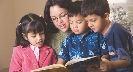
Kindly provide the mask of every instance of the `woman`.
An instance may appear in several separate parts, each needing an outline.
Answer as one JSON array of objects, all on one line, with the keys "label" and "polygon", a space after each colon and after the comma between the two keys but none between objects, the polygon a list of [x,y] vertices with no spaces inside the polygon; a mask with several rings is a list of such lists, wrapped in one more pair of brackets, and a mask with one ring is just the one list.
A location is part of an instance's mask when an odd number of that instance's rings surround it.
[{"label": "woman", "polygon": [[63,40],[70,32],[68,16],[67,11],[72,1],[73,0],[47,0],[44,11],[44,19],[47,24],[49,31],[50,34],[49,35],[50,38],[47,38],[51,40],[47,40],[49,45],[53,47],[57,53],[58,53],[58,52],[60,48],[60,46]]}]

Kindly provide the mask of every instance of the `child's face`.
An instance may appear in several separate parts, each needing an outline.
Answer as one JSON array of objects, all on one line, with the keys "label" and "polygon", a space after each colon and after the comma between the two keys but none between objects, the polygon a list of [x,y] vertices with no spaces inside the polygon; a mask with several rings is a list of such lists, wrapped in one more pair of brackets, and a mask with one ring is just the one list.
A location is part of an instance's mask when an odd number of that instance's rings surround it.
[{"label": "child's face", "polygon": [[105,18],[101,18],[100,16],[93,14],[91,15],[87,15],[89,16],[85,17],[86,22],[87,20],[88,26],[89,27],[95,32],[102,32],[105,27]]},{"label": "child's face", "polygon": [[69,21],[71,30],[76,34],[83,34],[87,32],[88,28],[87,22],[85,21],[84,17],[80,14],[76,15],[78,16],[69,17]]},{"label": "child's face", "polygon": [[27,35],[28,36],[24,38],[29,41],[32,45],[39,47],[41,47],[43,45],[45,37],[44,31],[42,31],[42,32],[34,34],[33,32],[29,32]]},{"label": "child's face", "polygon": [[68,31],[69,27],[69,24],[67,10],[64,8],[60,8],[59,6],[55,5],[56,6],[51,6],[50,9],[50,14],[52,21],[56,28],[57,28],[63,32],[64,32]]}]

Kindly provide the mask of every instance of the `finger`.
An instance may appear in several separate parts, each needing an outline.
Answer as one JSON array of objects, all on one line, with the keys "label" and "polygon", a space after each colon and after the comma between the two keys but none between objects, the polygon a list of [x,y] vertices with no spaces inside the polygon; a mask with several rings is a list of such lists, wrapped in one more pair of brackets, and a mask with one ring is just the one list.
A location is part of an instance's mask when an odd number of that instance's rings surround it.
[{"label": "finger", "polygon": [[100,70],[103,71],[107,71],[107,68],[105,67],[101,67]]},{"label": "finger", "polygon": [[108,59],[104,58],[101,58],[102,61],[106,61]]}]

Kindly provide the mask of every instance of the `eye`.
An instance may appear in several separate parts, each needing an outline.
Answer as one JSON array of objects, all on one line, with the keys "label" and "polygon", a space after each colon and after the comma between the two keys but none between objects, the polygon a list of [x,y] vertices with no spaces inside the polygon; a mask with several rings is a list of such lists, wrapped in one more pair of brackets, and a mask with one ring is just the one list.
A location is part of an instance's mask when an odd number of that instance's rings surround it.
[{"label": "eye", "polygon": [[86,21],[88,25],[88,20],[86,20]]},{"label": "eye", "polygon": [[72,24],[72,21],[69,21],[69,24]]},{"label": "eye", "polygon": [[67,13],[65,14],[61,14],[60,17],[64,17],[68,14]]},{"label": "eye", "polygon": [[97,19],[93,19],[92,22],[95,22],[96,20]]},{"label": "eye", "polygon": [[50,19],[52,19],[52,21],[54,21],[58,18],[55,17]]},{"label": "eye", "polygon": [[81,21],[77,21],[78,24],[81,24],[83,22]]},{"label": "eye", "polygon": [[88,21],[86,21],[87,23],[88,25]]},{"label": "eye", "polygon": [[31,36],[31,37],[35,38],[37,36],[35,35]]},{"label": "eye", "polygon": [[41,35],[45,33],[43,32],[40,33]]}]

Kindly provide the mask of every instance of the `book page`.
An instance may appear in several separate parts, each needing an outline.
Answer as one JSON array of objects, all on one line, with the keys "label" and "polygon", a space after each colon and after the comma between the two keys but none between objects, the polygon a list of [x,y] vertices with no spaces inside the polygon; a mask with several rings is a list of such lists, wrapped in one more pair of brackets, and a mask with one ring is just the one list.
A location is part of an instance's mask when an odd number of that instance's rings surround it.
[{"label": "book page", "polygon": [[64,65],[60,64],[55,64],[47,66],[37,69],[33,70],[30,71],[33,72],[38,72],[44,70],[52,69],[57,68],[62,68],[60,67],[65,68],[66,68]]},{"label": "book page", "polygon": [[91,57],[83,58],[79,59],[75,59],[68,61],[65,65],[65,66],[73,64],[78,62],[83,61],[96,57],[97,56],[95,56]]},{"label": "book page", "polygon": [[65,64],[66,68],[67,68],[73,72],[90,72],[90,70],[91,68],[96,70],[96,72],[100,72],[99,68],[100,66],[100,61],[99,57],[95,56],[86,58],[76,59],[69,61]]},{"label": "book page", "polygon": [[[75,59],[67,62],[65,65],[65,66],[61,64],[55,64],[51,65],[41,68],[30,71],[32,72],[88,72],[88,68],[91,69],[89,68],[94,68],[95,70],[99,70],[100,63],[99,57],[95,56],[91,57],[78,59]],[[101,71],[97,71],[99,72]]]}]

